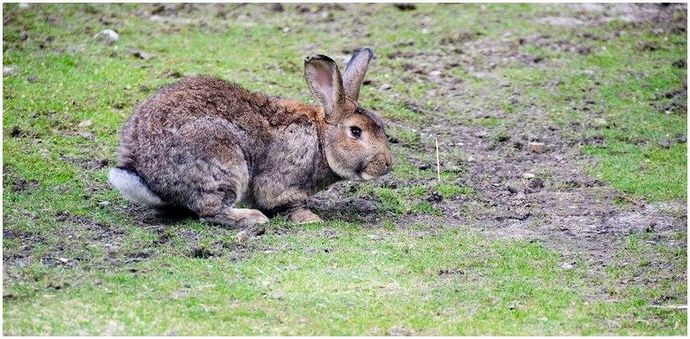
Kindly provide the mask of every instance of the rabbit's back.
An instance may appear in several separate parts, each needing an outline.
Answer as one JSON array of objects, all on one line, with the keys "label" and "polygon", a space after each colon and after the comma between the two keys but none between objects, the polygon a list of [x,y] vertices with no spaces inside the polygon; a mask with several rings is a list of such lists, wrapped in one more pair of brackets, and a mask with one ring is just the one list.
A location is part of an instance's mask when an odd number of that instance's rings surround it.
[{"label": "rabbit's back", "polygon": [[214,120],[218,125],[217,133],[204,131],[204,138],[221,137],[214,134],[226,134],[230,131],[238,145],[252,158],[260,155],[280,134],[289,125],[302,125],[308,128],[315,128],[314,124],[318,119],[319,111],[313,107],[279,99],[247,90],[237,85],[217,78],[201,76],[187,78],[163,88],[136,108],[133,114],[124,126],[119,153],[121,166],[137,168],[143,166],[143,162],[152,160],[153,155],[161,154],[185,140],[179,140],[181,130],[188,134],[193,134],[194,130],[184,131],[185,126],[192,126],[199,120]]}]

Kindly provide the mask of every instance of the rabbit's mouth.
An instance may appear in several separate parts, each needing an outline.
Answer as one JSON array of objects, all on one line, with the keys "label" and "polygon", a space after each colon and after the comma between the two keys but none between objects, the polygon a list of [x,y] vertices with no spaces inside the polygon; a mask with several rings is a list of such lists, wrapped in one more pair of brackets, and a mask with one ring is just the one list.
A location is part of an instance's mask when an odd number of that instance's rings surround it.
[{"label": "rabbit's mouth", "polygon": [[365,163],[361,162],[356,171],[356,172],[361,179],[365,181],[369,181],[382,176],[390,172],[391,168],[390,161],[386,161],[386,155],[380,154],[375,156],[369,161]]},{"label": "rabbit's mouth", "polygon": [[354,172],[357,176],[359,180],[357,181],[366,181],[365,175],[367,176],[369,175],[365,173],[366,167],[366,165],[364,161],[360,161],[357,166],[357,167]]},{"label": "rabbit's mouth", "polygon": [[[377,174],[376,168],[376,164],[372,164],[372,162],[366,162],[361,161],[354,173],[359,177],[360,181],[369,181],[375,179],[386,173]],[[373,174],[369,172],[374,172]]]}]

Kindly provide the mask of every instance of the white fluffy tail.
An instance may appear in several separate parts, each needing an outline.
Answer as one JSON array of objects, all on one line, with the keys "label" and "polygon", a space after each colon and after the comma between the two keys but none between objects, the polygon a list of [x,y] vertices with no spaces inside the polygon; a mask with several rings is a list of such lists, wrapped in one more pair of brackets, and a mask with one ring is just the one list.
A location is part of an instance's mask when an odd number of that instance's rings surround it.
[{"label": "white fluffy tail", "polygon": [[109,180],[110,184],[119,190],[124,197],[131,201],[141,204],[151,206],[163,206],[165,204],[159,197],[149,190],[149,189],[139,176],[133,172],[117,168],[112,168],[109,173]]}]

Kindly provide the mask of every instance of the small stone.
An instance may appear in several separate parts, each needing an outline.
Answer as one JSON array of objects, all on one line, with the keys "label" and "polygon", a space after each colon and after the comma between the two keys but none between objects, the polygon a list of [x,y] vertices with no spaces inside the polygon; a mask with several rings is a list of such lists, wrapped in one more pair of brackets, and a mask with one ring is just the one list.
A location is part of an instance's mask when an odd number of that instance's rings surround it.
[{"label": "small stone", "polygon": [[574,268],[574,265],[571,264],[566,262],[567,263],[563,263],[559,266],[563,269],[566,270],[570,270]]},{"label": "small stone", "polygon": [[113,44],[119,40],[119,34],[114,31],[110,29],[106,29],[97,33],[94,35],[94,39],[103,42],[107,44]]},{"label": "small stone", "polygon": [[275,291],[271,293],[270,292],[269,297],[272,299],[281,300],[285,298],[285,293],[281,291]]},{"label": "small stone", "polygon": [[16,66],[12,65],[8,65],[3,67],[3,76],[11,76],[16,74],[19,72],[19,68]]},{"label": "small stone", "polygon": [[540,154],[544,152],[545,150],[545,144],[540,142],[529,142],[527,148],[528,152],[538,153]]},{"label": "small stone", "polygon": [[423,164],[419,166],[418,165],[418,169],[423,170],[427,170],[431,168],[431,166],[429,164],[425,163]]},{"label": "small stone", "polygon": [[328,11],[325,11],[320,14],[320,16],[322,21],[325,22],[330,22],[334,20],[334,14]]},{"label": "small stone", "polygon": [[79,128],[85,128],[90,126],[94,123],[90,120],[85,120],[81,122],[78,125]]},{"label": "small stone", "polygon": [[393,87],[391,85],[386,83],[387,84],[382,84],[379,89],[382,90],[389,90]]},{"label": "small stone", "polygon": [[32,5],[29,3],[19,3],[18,7],[21,9],[26,9],[30,7]]},{"label": "small stone", "polygon": [[677,134],[675,137],[676,142],[681,143],[686,143],[687,141],[687,136],[684,134]]},{"label": "small stone", "polygon": [[678,60],[673,62],[672,65],[673,67],[681,69],[684,68],[686,68],[686,61],[684,59],[680,59]]},{"label": "small stone", "polygon": [[101,201],[100,203],[99,201],[99,206],[104,207],[106,207],[110,205],[112,203],[108,201]]},{"label": "small stone", "polygon": [[435,70],[437,71],[432,71],[428,74],[433,77],[438,77],[442,74],[441,71]]},{"label": "small stone", "polygon": [[290,28],[288,27],[284,27],[282,30],[283,33],[288,33],[290,32]]},{"label": "small stone", "polygon": [[532,179],[536,177],[535,174],[534,174],[530,172],[526,172],[522,174],[522,177],[528,179]]},{"label": "small stone", "polygon": [[35,83],[39,81],[39,80],[38,76],[34,75],[30,75],[27,79],[27,81],[31,83]]}]

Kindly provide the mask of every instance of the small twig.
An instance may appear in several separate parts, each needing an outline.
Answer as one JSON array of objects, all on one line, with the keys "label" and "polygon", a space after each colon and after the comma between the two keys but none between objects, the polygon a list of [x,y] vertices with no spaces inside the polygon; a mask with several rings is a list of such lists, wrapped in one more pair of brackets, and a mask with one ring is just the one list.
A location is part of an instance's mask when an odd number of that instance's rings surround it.
[{"label": "small twig", "polygon": [[439,149],[438,140],[435,136],[436,155],[437,179],[439,185],[441,183],[440,170],[440,166]]}]

